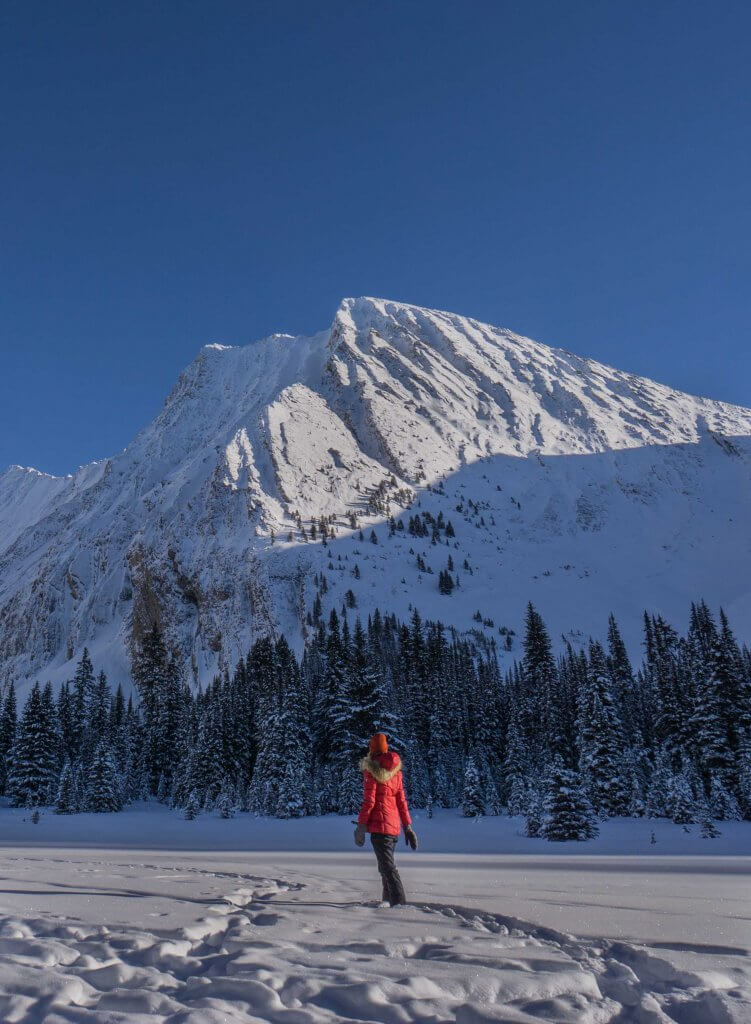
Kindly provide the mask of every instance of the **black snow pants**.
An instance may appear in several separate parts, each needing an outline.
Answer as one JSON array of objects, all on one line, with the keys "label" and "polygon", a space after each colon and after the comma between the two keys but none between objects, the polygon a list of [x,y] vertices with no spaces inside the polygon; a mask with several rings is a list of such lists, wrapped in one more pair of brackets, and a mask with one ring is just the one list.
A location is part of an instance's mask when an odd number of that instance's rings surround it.
[{"label": "black snow pants", "polygon": [[402,882],[395,864],[394,853],[398,836],[376,833],[371,833],[370,838],[377,858],[378,868],[382,881],[382,899],[393,905],[406,904],[406,898]]}]

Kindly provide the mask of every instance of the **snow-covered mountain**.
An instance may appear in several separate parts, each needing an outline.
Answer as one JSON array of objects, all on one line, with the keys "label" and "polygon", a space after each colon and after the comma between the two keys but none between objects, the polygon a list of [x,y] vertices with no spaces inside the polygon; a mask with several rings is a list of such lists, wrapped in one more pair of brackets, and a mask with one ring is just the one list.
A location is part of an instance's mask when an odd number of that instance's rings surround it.
[{"label": "snow-covered mountain", "polygon": [[[519,629],[527,600],[536,603],[555,635],[601,634],[612,609],[632,646],[638,645],[641,613],[646,605],[683,625],[692,598],[725,605],[743,639],[750,639],[751,547],[748,519],[751,478],[751,410],[689,395],[470,319],[384,300],[344,299],[329,330],[307,338],[275,335],[244,347],[205,346],[181,376],[159,415],[122,453],[60,479],[14,465],[0,477],[0,681],[67,678],[84,645],[116,681],[127,678],[132,638],[156,616],[197,681],[244,655],[253,638],[270,629],[283,631],[301,649],[316,593],[315,574],[325,574],[324,614],[351,589],[361,616],[378,606],[406,617],[415,606],[424,616],[501,639],[499,628]],[[408,533],[410,516],[442,513],[456,536]],[[336,534],[326,545],[310,539],[311,523],[329,517]],[[459,586],[448,596],[438,591],[438,576],[450,557]],[[389,536],[389,515],[406,526]],[[518,639],[502,657],[518,656]]]}]

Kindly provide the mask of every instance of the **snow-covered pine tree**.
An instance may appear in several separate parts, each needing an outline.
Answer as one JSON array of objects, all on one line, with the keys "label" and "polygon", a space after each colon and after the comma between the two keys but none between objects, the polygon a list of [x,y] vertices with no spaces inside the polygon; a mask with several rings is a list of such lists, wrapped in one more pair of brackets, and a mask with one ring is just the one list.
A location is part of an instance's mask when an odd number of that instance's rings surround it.
[{"label": "snow-covered pine tree", "polygon": [[80,754],[85,726],[85,718],[81,720],[77,719],[78,702],[68,682],[62,682],[56,703],[58,727],[60,736],[60,755],[63,760],[76,761]]},{"label": "snow-covered pine tree", "polygon": [[86,800],[86,809],[98,813],[120,811],[122,807],[122,798],[119,778],[113,754],[106,740],[101,740],[96,749],[87,773]]},{"label": "snow-covered pine tree", "polygon": [[600,644],[590,640],[587,673],[580,698],[579,730],[580,744],[580,769],[582,780],[595,811],[605,817],[625,814],[628,810],[629,792],[622,774],[622,763],[624,752],[623,732],[611,690],[611,681],[604,652]]},{"label": "snow-covered pine tree", "polygon": [[249,655],[247,670],[252,679],[256,701],[257,755],[250,787],[249,797],[251,810],[258,814],[273,814],[277,800],[277,785],[283,771],[281,746],[283,741],[280,723],[280,711],[279,672],[276,664],[275,647],[271,637],[260,637],[254,644]]},{"label": "snow-covered pine tree", "polygon": [[[241,659],[237,665],[230,684],[225,688],[222,701],[222,717],[224,729],[225,773],[234,780],[237,791],[246,790],[251,778],[257,750],[256,697],[253,679],[247,669],[246,662]],[[308,722],[310,717],[310,705],[307,678],[301,682],[308,711]],[[189,726],[184,721],[181,727],[183,733]]]},{"label": "snow-covered pine tree", "polygon": [[62,771],[59,782],[55,805],[55,813],[60,814],[70,814],[75,813],[80,810],[77,790],[75,772],[71,765],[70,761],[66,759]]},{"label": "snow-covered pine tree", "polygon": [[234,798],[229,788],[225,786],[220,793],[217,799],[216,804],[220,819],[228,819],[234,816]]},{"label": "snow-covered pine tree", "polygon": [[718,669],[725,682],[723,693],[727,717],[727,732],[731,749],[736,752],[751,732],[751,679],[744,663],[742,653],[730,627],[728,619],[722,607],[719,612],[720,629],[721,668]]},{"label": "snow-covered pine tree", "polygon": [[691,718],[692,704],[689,691],[689,682],[681,656],[678,634],[660,615],[644,621],[648,624],[647,655],[646,673],[653,699],[650,711],[656,744],[662,746],[668,755],[672,769],[677,770],[681,763],[681,752],[691,731]]},{"label": "snow-covered pine tree", "polygon": [[526,836],[533,838],[537,838],[542,834],[542,830],[545,819],[545,799],[543,794],[539,789],[533,788],[528,795],[528,800],[526,812],[525,831]]},{"label": "snow-covered pine tree", "polygon": [[699,822],[700,826],[700,834],[701,838],[718,838],[721,834],[720,830],[717,826],[707,805],[703,805]]},{"label": "snow-covered pine tree", "polygon": [[187,820],[194,820],[200,814],[201,808],[201,803],[195,791],[191,791],[185,804],[184,813],[184,818]]},{"label": "snow-covered pine tree", "polygon": [[462,813],[464,817],[478,817],[485,814],[485,805],[482,786],[475,757],[471,754],[466,761],[464,771],[462,797]]},{"label": "snow-covered pine tree", "polygon": [[691,740],[707,784],[711,778],[719,778],[726,784],[734,782],[735,760],[732,739],[734,724],[730,724],[733,695],[737,689],[737,677],[735,659],[718,632],[708,608],[703,603],[692,611],[691,630],[695,700],[691,724]]},{"label": "snow-covered pine tree", "polygon": [[326,759],[331,765],[335,782],[334,792],[329,794],[330,802],[339,813],[353,813],[358,809],[361,798],[361,785],[357,766],[363,750],[358,737],[354,735],[351,725],[352,696],[350,670],[351,661],[349,628],[345,619],[340,633],[336,614],[332,609],[326,648],[326,669],[323,685],[329,697],[328,712],[330,716],[330,746]]},{"label": "snow-covered pine tree", "polygon": [[169,785],[166,777],[164,773],[160,773],[156,794],[156,800],[160,803],[166,803],[169,792]]},{"label": "snow-covered pine tree", "polygon": [[721,779],[713,776],[710,781],[710,787],[708,799],[708,805],[713,818],[720,821],[734,821],[741,820],[743,816],[738,802],[733,792],[728,790]]},{"label": "snow-covered pine tree", "polygon": [[625,742],[632,747],[641,745],[643,741],[641,708],[636,687],[636,683],[630,659],[615,618],[611,612],[608,621],[608,644],[607,667],[610,678],[612,698],[618,711]]},{"label": "snow-covered pine tree", "polygon": [[507,735],[507,744],[503,767],[503,775],[504,787],[501,792],[501,796],[507,806],[509,815],[514,816],[525,814],[529,803],[528,778],[530,772],[525,745],[518,726],[516,713],[512,710]]},{"label": "snow-covered pine tree", "polygon": [[504,810],[503,804],[500,798],[495,782],[491,779],[486,787],[487,793],[487,813],[492,816],[499,816],[503,814]]},{"label": "snow-covered pine tree", "polygon": [[126,706],[122,686],[119,684],[111,702],[109,718],[109,735],[118,770],[121,776],[124,774],[127,752],[127,719]]},{"label": "snow-covered pine tree", "polygon": [[357,748],[366,751],[370,736],[377,731],[377,725],[381,716],[379,707],[381,694],[377,672],[369,648],[367,636],[358,617],[355,622],[349,654],[349,694],[350,700],[349,727]]},{"label": "snow-covered pine tree", "polygon": [[507,808],[509,816],[513,817],[517,816],[526,815],[531,799],[531,790],[524,776],[520,775],[514,775],[512,781],[507,800]]},{"label": "snow-covered pine tree", "polygon": [[581,786],[577,773],[563,767],[562,762],[558,759],[553,765],[549,772],[544,806],[545,816],[541,832],[542,836],[551,841],[584,840],[595,838],[599,831],[594,812]]},{"label": "snow-covered pine tree", "polygon": [[670,797],[672,777],[669,755],[665,749],[661,747],[656,750],[654,765],[651,774],[646,796],[646,809],[649,817],[654,818],[670,816]]},{"label": "snow-covered pine tree", "polygon": [[279,701],[277,712],[277,729],[281,739],[280,759],[278,763],[276,786],[276,803],[272,811],[281,817],[299,817],[314,810],[310,786],[310,767],[313,760],[310,724],[310,703],[307,691],[294,655],[285,638],[280,636],[276,644],[276,659]]},{"label": "snow-covered pine tree", "polygon": [[[138,708],[133,707],[133,700],[129,698],[122,729],[122,754],[123,760],[121,772],[123,803],[144,799],[148,796],[148,769],[143,757],[143,730]],[[117,746],[115,752],[117,758]]]},{"label": "snow-covered pine tree", "polygon": [[168,787],[179,759],[182,745],[185,741],[185,717],[192,701],[192,696],[187,688],[183,686],[178,659],[173,655],[166,658],[166,663],[160,671],[161,685],[161,692],[158,696],[153,722],[154,736],[152,741],[153,751],[153,769],[157,779],[157,788],[160,775],[164,778]]},{"label": "snow-covered pine tree", "polygon": [[527,606],[525,623],[524,654],[522,666],[525,691],[521,707],[520,726],[534,760],[540,765],[548,758],[562,753],[563,742],[559,728],[557,680],[557,672],[550,639],[542,617],[530,602]]},{"label": "snow-covered pine tree", "polygon": [[62,738],[70,744],[70,748],[64,751],[73,761],[84,755],[84,749],[87,733],[87,717],[95,682],[94,668],[87,648],[85,647],[76,668],[72,684],[71,701],[72,699],[70,733]]},{"label": "snow-covered pine tree", "polygon": [[697,812],[695,798],[687,778],[684,772],[678,772],[672,776],[668,797],[668,804],[670,816],[673,822],[677,824],[689,824],[696,821]]},{"label": "snow-covered pine tree", "polygon": [[105,672],[100,672],[88,688],[88,700],[85,711],[84,735],[82,757],[87,764],[91,761],[97,748],[102,741],[110,743],[109,726],[112,696]]},{"label": "snow-covered pine tree", "polygon": [[157,622],[153,621],[148,629],[143,632],[135,648],[132,664],[132,674],[140,696],[143,718],[144,748],[142,754],[146,767],[150,792],[155,794],[160,773],[169,767],[164,764],[164,741],[160,724],[160,706],[168,685],[168,657],[163,634]]},{"label": "snow-covered pine tree", "polygon": [[561,742],[559,752],[565,766],[573,769],[579,764],[579,754],[578,716],[580,694],[585,688],[588,663],[584,652],[575,652],[567,641],[565,654],[559,659],[557,667],[558,683],[558,698],[556,704],[556,712],[558,719],[558,729]]},{"label": "snow-covered pine tree", "polygon": [[751,739],[747,739],[739,752],[738,761],[738,794],[739,802],[743,815],[746,820],[751,820]]},{"label": "snow-covered pine tree", "polygon": [[300,760],[296,760],[287,762],[278,790],[277,802],[275,810],[276,816],[284,819],[302,817],[306,812],[304,794],[307,788],[307,774]]},{"label": "snow-covered pine tree", "polygon": [[194,774],[190,781],[190,789],[198,794],[205,809],[212,808],[222,788],[225,779],[220,711],[218,701],[208,704],[200,720],[195,751]]},{"label": "snow-covered pine tree", "polygon": [[646,814],[647,806],[644,794],[644,790],[638,772],[630,762],[626,761],[626,782],[628,794],[628,800],[627,817],[642,817]]},{"label": "snow-covered pine tree", "polygon": [[54,800],[58,774],[59,738],[50,683],[41,691],[39,684],[35,683],[28,698],[18,727],[16,740],[12,755],[12,764],[8,779],[8,792],[15,806],[38,806],[50,803]]},{"label": "snow-covered pine tree", "polygon": [[16,736],[17,720],[16,691],[12,680],[8,686],[2,705],[0,713],[0,796],[6,793],[8,773]]}]

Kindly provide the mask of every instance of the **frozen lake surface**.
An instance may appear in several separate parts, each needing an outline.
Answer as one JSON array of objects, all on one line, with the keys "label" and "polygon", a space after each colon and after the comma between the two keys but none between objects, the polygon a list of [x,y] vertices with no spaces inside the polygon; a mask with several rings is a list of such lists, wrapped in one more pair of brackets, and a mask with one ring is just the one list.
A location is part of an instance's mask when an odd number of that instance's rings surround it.
[{"label": "frozen lake surface", "polygon": [[379,886],[372,851],[354,849],[349,820],[333,817],[280,822],[243,815],[225,822],[210,814],[189,823],[165,808],[141,807],[117,815],[43,816],[35,826],[25,811],[0,810],[0,1016],[2,1022],[57,1022],[229,1024],[263,1021],[309,1024],[337,1021],[410,1022],[644,1022],[648,1024],[749,1024],[751,1016],[751,823],[722,823],[720,838],[706,841],[669,823],[640,820],[604,823],[600,839],[588,844],[554,844],[523,838],[518,818],[462,819],[455,811],[415,817],[422,848],[414,854],[400,841],[397,858],[411,905],[402,911],[378,908]]}]

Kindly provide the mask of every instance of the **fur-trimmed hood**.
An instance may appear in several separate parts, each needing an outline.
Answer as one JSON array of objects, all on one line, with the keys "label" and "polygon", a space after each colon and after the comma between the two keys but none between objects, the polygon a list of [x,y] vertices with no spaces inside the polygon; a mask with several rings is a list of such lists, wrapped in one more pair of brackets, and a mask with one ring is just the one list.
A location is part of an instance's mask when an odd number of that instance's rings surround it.
[{"label": "fur-trimmed hood", "polygon": [[386,783],[402,770],[402,764],[399,755],[391,751],[383,754],[368,755],[359,762],[360,771],[368,772],[378,783]]}]

